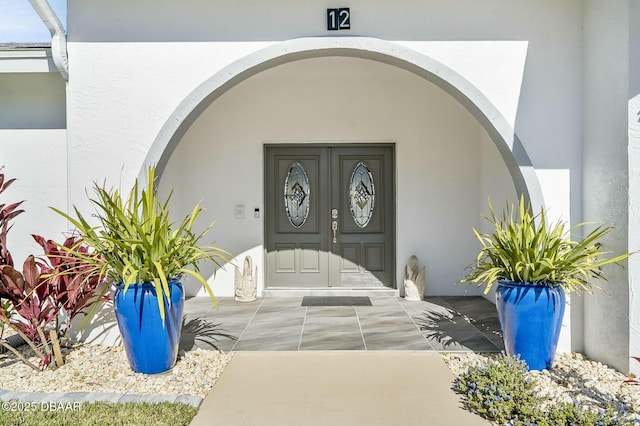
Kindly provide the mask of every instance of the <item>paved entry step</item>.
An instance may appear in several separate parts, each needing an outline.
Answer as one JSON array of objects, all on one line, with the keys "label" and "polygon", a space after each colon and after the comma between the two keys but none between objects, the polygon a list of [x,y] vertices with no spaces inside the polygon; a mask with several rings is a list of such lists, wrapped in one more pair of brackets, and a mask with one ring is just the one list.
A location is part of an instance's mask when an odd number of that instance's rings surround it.
[{"label": "paved entry step", "polygon": [[309,296],[330,297],[335,296],[354,297],[358,296],[367,297],[399,297],[399,289],[385,288],[303,288],[299,289],[285,288],[268,288],[262,291],[265,297],[300,297]]}]

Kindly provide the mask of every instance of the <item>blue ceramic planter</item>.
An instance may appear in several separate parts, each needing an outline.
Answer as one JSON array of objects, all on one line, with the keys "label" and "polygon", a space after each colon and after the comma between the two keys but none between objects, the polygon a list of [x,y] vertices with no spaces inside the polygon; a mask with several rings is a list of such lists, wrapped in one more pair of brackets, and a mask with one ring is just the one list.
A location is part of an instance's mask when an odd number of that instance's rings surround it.
[{"label": "blue ceramic planter", "polygon": [[565,294],[562,287],[500,281],[496,293],[496,305],[502,330],[506,353],[513,356],[519,355],[527,364],[530,370],[536,370],[551,369],[560,333],[565,306]]},{"label": "blue ceramic planter", "polygon": [[176,362],[181,330],[184,304],[184,291],[179,279],[169,280],[171,306],[165,298],[164,308],[166,313],[164,323],[160,316],[155,287],[152,283],[131,284],[125,293],[123,284],[116,284],[114,299],[115,313],[127,356],[131,367],[133,371],[148,374],[160,373],[171,369]]}]

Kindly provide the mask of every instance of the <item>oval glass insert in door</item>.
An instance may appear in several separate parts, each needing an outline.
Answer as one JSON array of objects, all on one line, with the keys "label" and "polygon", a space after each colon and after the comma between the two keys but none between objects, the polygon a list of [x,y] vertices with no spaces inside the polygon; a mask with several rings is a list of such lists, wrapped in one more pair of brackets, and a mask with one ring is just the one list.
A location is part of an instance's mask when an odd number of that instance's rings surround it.
[{"label": "oval glass insert in door", "polygon": [[292,226],[299,228],[303,226],[308,216],[310,208],[310,190],[309,179],[305,168],[300,162],[294,161],[290,166],[284,182],[284,201],[287,217]]},{"label": "oval glass insert in door", "polygon": [[375,187],[372,174],[366,162],[359,162],[354,168],[351,176],[349,189],[350,203],[350,208],[353,219],[356,225],[361,228],[365,228],[369,223],[374,213],[375,199]]}]

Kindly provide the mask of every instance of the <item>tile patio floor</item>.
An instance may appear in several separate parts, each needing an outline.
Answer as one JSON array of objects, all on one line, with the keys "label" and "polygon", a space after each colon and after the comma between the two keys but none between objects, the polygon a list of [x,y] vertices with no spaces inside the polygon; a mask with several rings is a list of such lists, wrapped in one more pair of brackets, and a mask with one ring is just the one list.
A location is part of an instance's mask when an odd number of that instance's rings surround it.
[{"label": "tile patio floor", "polygon": [[196,347],[229,351],[287,351],[310,350],[404,350],[498,352],[504,349],[495,305],[480,297],[429,297],[422,301],[407,301],[399,297],[379,296],[370,298],[373,306],[302,307],[302,297],[265,297],[249,303],[236,302],[233,298],[219,298],[217,310],[213,307],[209,298],[191,298],[185,302],[185,318],[180,347],[186,350]]}]

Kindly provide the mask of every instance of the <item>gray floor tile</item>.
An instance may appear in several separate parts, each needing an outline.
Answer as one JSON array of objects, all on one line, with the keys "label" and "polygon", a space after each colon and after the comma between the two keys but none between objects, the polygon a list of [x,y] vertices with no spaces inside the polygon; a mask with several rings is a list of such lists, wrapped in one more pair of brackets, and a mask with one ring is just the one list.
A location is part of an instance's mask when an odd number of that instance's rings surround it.
[{"label": "gray floor tile", "polygon": [[427,340],[430,345],[435,351],[444,352],[456,352],[460,351],[465,352],[471,351],[466,347],[460,344],[456,341],[451,339],[443,339],[445,340],[434,339],[427,337]]},{"label": "gray floor tile", "polygon": [[468,315],[472,317],[477,316],[482,316],[487,314],[498,315],[494,304],[483,298],[478,296],[474,297],[455,297],[447,298],[448,303],[454,310]]},{"label": "gray floor tile", "polygon": [[360,332],[334,332],[329,334],[322,332],[310,332],[304,334],[302,340],[300,347],[300,350],[364,350],[365,346]]},{"label": "gray floor tile", "polygon": [[275,306],[268,309],[264,309],[262,308],[253,316],[252,321],[260,319],[271,320],[275,317],[278,318],[303,318],[306,313],[306,308],[298,307],[275,307]]},{"label": "gray floor tile", "polygon": [[418,333],[387,333],[369,332],[363,331],[364,340],[367,350],[434,350],[424,336]]},{"label": "gray floor tile", "polygon": [[293,321],[286,321],[274,319],[269,321],[267,320],[263,321],[251,322],[240,337],[242,339],[251,333],[278,333],[282,335],[289,335],[294,334],[298,335],[301,333],[304,319],[300,318]]},{"label": "gray floor tile", "polygon": [[382,329],[391,331],[398,330],[410,330],[419,332],[419,329],[414,321],[406,315],[404,318],[400,317],[395,318],[393,317],[360,317],[360,324],[362,329],[365,330]]},{"label": "gray floor tile", "polygon": [[214,319],[208,319],[220,328],[225,329],[235,328],[234,329],[247,327],[246,326],[254,316],[253,314],[249,315],[245,315],[241,316],[234,315],[230,315]]},{"label": "gray floor tile", "polygon": [[491,333],[496,332],[500,332],[500,323],[497,317],[493,318],[487,318],[480,320],[472,319],[470,323],[472,325],[482,332],[486,332]]},{"label": "gray floor tile", "polygon": [[360,331],[360,325],[356,316],[348,318],[339,318],[311,317],[307,317],[304,324],[304,333],[313,332],[324,332],[328,333],[335,332],[345,332],[349,331],[358,332]]},{"label": "gray floor tile", "polygon": [[365,307],[356,307],[356,312],[360,318],[367,317],[377,317],[400,318],[404,318],[408,317],[407,312],[405,312],[399,304],[397,305]]},{"label": "gray floor tile", "polygon": [[265,311],[266,313],[272,309],[277,309],[282,307],[293,308],[302,308],[302,297],[265,297],[260,309]]},{"label": "gray floor tile", "polygon": [[500,348],[481,333],[477,332],[454,333],[430,332],[423,331],[423,333],[431,345],[435,350],[460,351],[489,352],[499,352]]},{"label": "gray floor tile", "polygon": [[468,323],[461,321],[456,322],[452,321],[453,322],[444,322],[438,323],[434,325],[429,325],[423,326],[418,323],[419,328],[423,333],[428,332],[437,332],[447,334],[454,336],[459,335],[474,334],[481,334],[480,331]]},{"label": "gray floor tile", "polygon": [[279,332],[255,332],[250,330],[242,336],[233,348],[234,351],[275,351],[282,350],[297,351],[299,347],[301,330],[297,333],[284,334]]},{"label": "gray floor tile", "polygon": [[203,318],[196,318],[192,319],[188,319],[184,322],[181,335],[179,349],[184,350],[189,350],[195,347],[214,349],[220,349],[219,346],[222,342],[236,339],[245,328],[245,324],[234,329],[223,324],[219,323],[215,323]]},{"label": "gray floor tile", "polygon": [[322,307],[311,306],[307,307],[306,314],[307,318],[312,317],[339,318],[352,317],[356,317],[356,307],[350,306],[323,307]]},{"label": "gray floor tile", "polygon": [[477,352],[499,352],[500,350],[497,346],[490,341],[487,337],[479,333],[477,334],[472,334],[465,336],[455,336],[458,343],[472,351]]},{"label": "gray floor tile", "polygon": [[255,310],[263,303],[265,299],[261,298],[257,298],[252,301],[243,302],[237,301],[233,298],[222,298],[218,300],[218,306],[221,308],[233,307],[241,309],[251,309]]},{"label": "gray floor tile", "polygon": [[256,312],[260,307],[263,302],[259,299],[253,302],[237,302],[232,299],[221,299],[218,303],[218,308],[213,310],[209,311],[209,314],[215,317],[219,317],[231,315],[250,315]]},{"label": "gray floor tile", "polygon": [[185,305],[187,322],[199,319],[209,321],[209,336],[205,331],[187,333],[182,337],[194,347],[213,348],[225,351],[236,350],[285,350],[310,349],[363,350],[362,335],[371,342],[366,349],[449,350],[490,350],[503,348],[495,305],[481,297],[453,296],[426,297],[424,301],[409,301],[395,297],[370,297],[373,306],[301,307],[302,296],[291,297],[266,297],[247,303],[237,302],[231,298],[220,298],[218,309],[214,311],[208,298],[189,299]]},{"label": "gray floor tile", "polygon": [[424,300],[426,306],[436,306],[445,307],[443,308],[451,309],[452,307],[448,301],[450,297],[444,296],[435,296],[431,297],[425,297]]},{"label": "gray floor tile", "polygon": [[400,303],[397,297],[370,297],[371,302],[373,307],[395,307],[400,308]]},{"label": "gray floor tile", "polygon": [[483,335],[497,347],[500,351],[504,350],[504,345],[503,336],[499,333],[483,333]]},{"label": "gray floor tile", "polygon": [[402,349],[411,350],[429,350],[431,349],[420,331],[412,319],[405,315],[404,317],[368,317],[364,316],[360,318],[360,323],[366,346],[368,350],[378,350],[387,348],[391,350],[398,350]]}]

